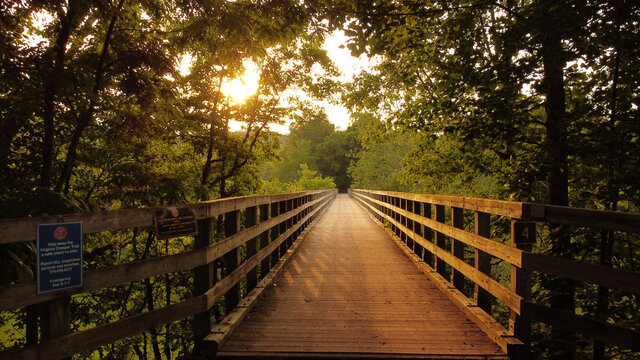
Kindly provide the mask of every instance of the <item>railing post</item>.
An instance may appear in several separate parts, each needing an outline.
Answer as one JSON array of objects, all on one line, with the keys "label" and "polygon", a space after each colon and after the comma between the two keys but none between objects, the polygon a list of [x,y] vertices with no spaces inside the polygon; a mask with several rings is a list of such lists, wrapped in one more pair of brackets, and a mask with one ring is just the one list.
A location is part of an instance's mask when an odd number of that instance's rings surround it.
[{"label": "railing post", "polygon": [[[272,267],[277,263],[280,257],[280,248],[277,246],[271,254],[271,261],[270,263]],[[275,241],[278,237],[280,233],[279,231],[280,227],[280,224],[275,224],[271,229],[270,234],[271,242]],[[273,218],[279,215],[279,202],[275,202],[271,204],[271,217]]]},{"label": "railing post", "polygon": [[47,340],[69,334],[71,331],[71,315],[70,304],[71,298],[68,296],[60,299],[52,300],[41,304],[41,340]]},{"label": "railing post", "polygon": [[[260,278],[264,278],[268,274],[270,270],[270,259],[268,255],[261,261],[260,272]],[[269,204],[263,204],[265,205],[260,205],[259,209],[260,215],[260,224],[269,219],[269,208],[270,208]],[[260,249],[266,247],[269,243],[269,230],[265,230],[260,236]]]},{"label": "railing post", "polygon": [[[383,197],[382,201],[386,204],[390,203],[389,202],[388,199],[388,195],[383,195]],[[386,207],[384,207],[383,209],[383,213],[386,215],[389,215],[389,209]]]},{"label": "railing post", "polygon": [[[412,251],[413,253],[415,250],[414,239],[412,238],[407,234],[406,239],[407,245]],[[414,222],[410,219],[406,217],[405,218],[405,222],[406,222],[405,226],[409,229],[413,231],[414,229]],[[406,211],[413,213],[413,201],[409,200],[406,200]]]},{"label": "railing post", "polygon": [[[425,249],[424,252],[423,258],[425,262],[435,269],[434,258],[433,254],[429,251]],[[423,203],[423,217],[431,219],[432,217],[432,205],[429,203]],[[428,242],[433,242],[433,230],[428,227],[423,227],[423,236]]]},{"label": "railing post", "polygon": [[[435,258],[435,268],[438,273],[446,279],[448,275],[446,271],[446,263],[441,259],[437,257],[433,257]],[[445,223],[445,205],[436,205],[436,221],[443,223]],[[445,235],[439,232],[435,232],[435,240],[436,246],[441,247],[439,248],[445,249],[446,242],[445,241]]]},{"label": "railing post", "polygon": [[[451,215],[452,223],[453,227],[460,229],[464,229],[464,213],[462,208],[452,207],[451,210]],[[462,274],[451,265],[451,282],[456,289],[463,291],[464,287],[464,278]],[[464,244],[454,238],[451,238],[451,252],[456,258],[460,259],[464,259]]]},{"label": "railing post", "polygon": [[[295,198],[294,201],[294,209],[298,209],[302,204],[302,198]],[[303,230],[303,225],[297,229],[294,235],[294,240],[296,240]],[[302,212],[301,212],[296,215],[294,219],[294,223],[295,223],[299,222],[302,218]]]},{"label": "railing post", "polygon": [[[194,280],[194,296],[204,295],[215,283],[217,274],[216,261],[194,268],[193,272]],[[208,335],[211,329],[211,315],[209,310],[194,316],[194,349],[201,350],[207,346],[203,340],[206,335]],[[213,241],[213,220],[209,218],[198,220],[198,233],[194,239],[194,250],[203,248],[209,246]]]},{"label": "railing post", "polygon": [[[399,205],[400,209],[405,210],[407,208],[405,199],[399,198]],[[406,227],[407,225],[407,221],[406,217],[401,214],[399,214],[399,218],[400,224],[401,224]],[[404,231],[400,230],[400,237],[403,242],[403,243],[407,244],[407,235]]]},{"label": "railing post", "polygon": [[[286,202],[286,212],[290,212],[294,208],[293,203],[294,199],[291,199]],[[292,246],[294,239],[295,234],[293,234],[288,237],[287,242],[287,248],[289,248]],[[287,225],[287,230],[291,228],[296,221],[295,217],[291,217],[288,222]]]},{"label": "railing post", "polygon": [[[251,228],[257,224],[258,216],[258,210],[257,206],[253,206],[246,209],[245,214],[245,228]],[[247,287],[246,291],[248,293],[256,287],[258,281],[257,266],[248,272],[247,277]],[[257,237],[247,241],[246,254],[247,259],[257,254],[258,249],[257,246]]]},{"label": "railing post", "polygon": [[[478,235],[489,239],[491,234],[490,214],[477,211],[475,213],[475,233]],[[491,297],[489,293],[476,284],[474,284],[474,299],[476,303],[481,309],[490,314],[491,312]],[[476,248],[475,251],[475,268],[489,276],[491,272],[491,263],[489,254]]]},{"label": "railing post", "polygon": [[[535,230],[535,223],[524,223],[516,220],[512,220],[511,225],[511,245],[523,251],[532,252],[532,244],[536,237]],[[509,330],[526,345],[530,344],[531,330],[531,317],[522,310],[520,315],[510,310]],[[531,295],[531,275],[529,270],[524,269],[511,265],[511,290],[526,300],[530,299]],[[522,242],[521,240],[524,236],[529,242]],[[529,226],[520,226],[525,224]]]},{"label": "railing post", "polygon": [[[398,237],[400,237],[400,233],[398,233],[398,228],[395,224],[391,224],[391,230],[393,230],[393,233]],[[391,210],[391,218],[394,220],[399,221],[398,214],[395,210]],[[392,197],[391,200],[391,204],[396,207],[398,207],[398,198],[396,197]]]},{"label": "railing post", "polygon": [[[424,255],[424,250],[420,244],[416,242],[414,242],[414,251],[418,256],[422,260]],[[424,236],[423,225],[419,222],[414,222],[414,224],[413,231],[420,236]],[[414,201],[414,209],[413,209],[415,214],[420,215],[422,214],[422,203],[418,201]]]},{"label": "railing post", "polygon": [[[225,236],[228,237],[239,232],[240,228],[239,210],[234,210],[225,214]],[[240,248],[235,248],[227,253],[223,256],[225,267],[223,276],[227,276],[237,268],[240,262]],[[240,301],[240,289],[239,284],[235,284],[225,295],[225,306],[226,314],[230,313]]]},{"label": "railing post", "polygon": [[[288,246],[288,239],[284,239],[280,246],[280,257],[284,255],[286,253]],[[289,226],[289,224],[290,220],[286,220],[281,223],[279,229],[279,234],[281,234],[285,233]],[[283,201],[279,202],[279,214],[284,214],[288,211],[286,210],[287,206],[287,201]]]}]

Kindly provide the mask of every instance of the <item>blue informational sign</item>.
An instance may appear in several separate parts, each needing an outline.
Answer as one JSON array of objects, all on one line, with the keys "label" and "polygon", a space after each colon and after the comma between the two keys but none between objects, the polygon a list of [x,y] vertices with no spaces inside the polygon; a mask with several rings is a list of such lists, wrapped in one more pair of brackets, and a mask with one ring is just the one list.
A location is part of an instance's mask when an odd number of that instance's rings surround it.
[{"label": "blue informational sign", "polygon": [[83,262],[82,258],[83,254],[82,237],[82,222],[70,222],[66,223],[39,224],[37,232],[37,289],[39,294],[44,293],[82,286],[83,281],[82,266]]}]

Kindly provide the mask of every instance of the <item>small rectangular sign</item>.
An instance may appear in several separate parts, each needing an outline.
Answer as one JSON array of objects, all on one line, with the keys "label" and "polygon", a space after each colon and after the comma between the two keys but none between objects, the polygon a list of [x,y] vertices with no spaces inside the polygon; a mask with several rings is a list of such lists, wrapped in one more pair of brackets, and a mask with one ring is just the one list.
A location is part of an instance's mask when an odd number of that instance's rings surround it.
[{"label": "small rectangular sign", "polygon": [[532,244],[536,242],[536,222],[520,221],[514,221],[512,227],[513,237],[515,244]]},{"label": "small rectangular sign", "polygon": [[162,239],[176,237],[197,235],[197,223],[194,211],[190,208],[181,208],[172,207],[168,208],[155,210],[155,214],[156,234],[158,239]]},{"label": "small rectangular sign", "polygon": [[83,283],[83,254],[82,231],[82,221],[75,222],[44,224],[39,224],[37,228],[37,290],[38,294],[46,293],[56,291],[77,287],[81,287]]}]

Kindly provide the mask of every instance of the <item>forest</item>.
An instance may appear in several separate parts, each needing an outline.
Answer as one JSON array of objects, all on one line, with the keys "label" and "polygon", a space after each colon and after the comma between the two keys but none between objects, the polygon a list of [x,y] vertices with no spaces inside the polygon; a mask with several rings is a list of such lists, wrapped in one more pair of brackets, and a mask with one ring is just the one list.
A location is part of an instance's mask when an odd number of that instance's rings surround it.
[{"label": "forest", "polygon": [[[0,219],[182,204],[236,196],[332,188],[356,188],[481,197],[628,212],[640,212],[640,4],[635,0],[339,0],[175,0],[17,1],[0,1]],[[169,274],[72,298],[73,328],[78,330],[147,311],[190,296],[189,273]],[[563,226],[549,226],[539,252],[631,270],[640,269],[640,237],[607,231],[575,231]],[[533,296],[556,307],[619,322],[640,330],[640,297],[603,288],[583,288],[563,278],[542,279]],[[153,228],[86,237],[84,262],[86,269],[189,250],[193,245],[183,238],[156,240]],[[186,319],[75,357],[80,358],[143,358],[170,359],[189,354],[193,349],[192,326]],[[635,354],[575,338],[561,331],[536,328],[532,347],[539,358],[631,359]],[[33,244],[0,245],[0,286],[34,280]],[[0,351],[35,342],[32,324],[38,310],[30,307],[0,313]],[[335,31],[343,31],[349,40],[343,45],[354,55],[374,59],[374,65],[345,82],[322,44]],[[249,63],[260,77],[256,91],[236,102],[226,89],[245,73]],[[352,123],[340,131],[313,101],[329,99],[349,108]],[[274,125],[290,124],[287,135],[271,130]],[[620,313],[637,315],[618,319]]]}]

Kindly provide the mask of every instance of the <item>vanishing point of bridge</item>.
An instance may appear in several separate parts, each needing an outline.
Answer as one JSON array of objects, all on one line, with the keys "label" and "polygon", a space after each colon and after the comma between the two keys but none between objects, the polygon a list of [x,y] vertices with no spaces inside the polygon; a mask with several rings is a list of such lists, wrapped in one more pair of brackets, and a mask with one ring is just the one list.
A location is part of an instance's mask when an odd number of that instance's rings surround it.
[{"label": "vanishing point of bridge", "polygon": [[[640,232],[640,215],[485,199],[363,190],[351,190],[349,195],[327,190],[223,199],[182,206],[198,224],[191,251],[84,271],[82,286],[38,294],[35,281],[0,287],[0,312],[38,304],[40,319],[36,334],[27,335],[27,346],[0,353],[0,359],[60,359],[186,318],[192,318],[197,357],[240,358],[392,358],[468,359],[528,358],[532,321],[559,327],[614,346],[640,352],[640,332],[624,326],[555,309],[530,300],[531,272],[554,275],[632,293],[640,293],[640,273],[533,253],[537,224],[556,224],[635,233]],[[193,277],[193,297],[180,302],[81,331],[71,332],[70,302],[72,296],[175,272],[190,272]],[[148,208],[0,221],[0,244],[35,242],[37,224],[82,221],[83,235],[157,226],[159,209]],[[491,227],[506,221],[512,223],[506,239],[496,239]],[[490,314],[497,303],[509,309],[508,323],[495,320]],[[499,262],[512,268],[508,279],[496,279],[491,268]],[[222,300],[223,310],[213,311]]]}]

